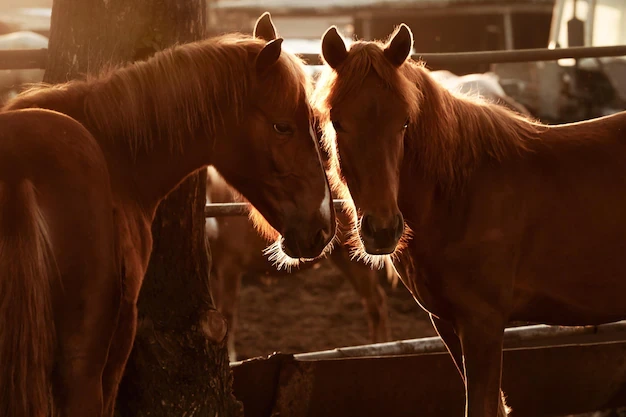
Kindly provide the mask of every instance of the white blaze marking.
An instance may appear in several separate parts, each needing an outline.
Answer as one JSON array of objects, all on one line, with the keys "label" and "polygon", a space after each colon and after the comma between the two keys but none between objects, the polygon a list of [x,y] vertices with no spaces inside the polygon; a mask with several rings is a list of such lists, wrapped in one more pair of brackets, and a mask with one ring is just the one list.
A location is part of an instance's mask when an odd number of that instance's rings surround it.
[{"label": "white blaze marking", "polygon": [[319,148],[319,146],[315,132],[310,123],[309,127],[310,135],[314,143],[315,148],[317,152],[319,161],[322,168],[322,174],[325,187],[324,199],[321,202],[319,210],[324,220],[329,221],[330,223],[331,215],[331,195],[328,183],[327,183],[324,170],[324,165]]},{"label": "white blaze marking", "polygon": [[326,186],[325,189],[325,195],[323,200],[320,206],[320,211],[325,221],[330,221],[331,217],[330,213],[330,194],[328,186]]}]

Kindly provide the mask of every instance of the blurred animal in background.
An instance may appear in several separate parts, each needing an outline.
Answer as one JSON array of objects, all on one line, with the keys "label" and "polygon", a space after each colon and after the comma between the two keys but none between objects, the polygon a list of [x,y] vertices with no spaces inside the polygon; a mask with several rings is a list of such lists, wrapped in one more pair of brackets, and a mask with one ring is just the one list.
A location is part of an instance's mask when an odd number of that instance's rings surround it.
[{"label": "blurred animal in background", "polygon": [[446,70],[438,70],[436,71],[430,71],[430,76],[436,80],[440,85],[453,92],[474,96],[478,95],[491,102],[502,105],[519,113],[528,116],[532,116],[527,108],[508,95],[506,93],[500,84],[498,75],[492,72],[468,74],[460,76]]},{"label": "blurred animal in background", "polygon": [[[244,275],[251,274],[261,275],[268,274],[284,276],[289,274],[286,270],[279,271],[262,252],[270,244],[258,234],[250,220],[244,216],[226,216],[206,218],[206,232],[212,255],[211,282],[211,290],[216,306],[228,321],[228,345],[229,359],[233,361],[237,360],[235,341],[239,293]],[[390,262],[381,270],[372,269],[359,261],[351,260],[348,248],[344,246],[345,228],[349,223],[343,212],[337,211],[339,223],[335,247],[328,257],[350,282],[360,297],[367,316],[370,338],[373,343],[390,341],[391,337],[388,319],[387,296],[380,283],[381,274],[385,274],[395,288],[397,277]],[[226,203],[242,201],[236,192],[226,182],[213,167],[209,167],[207,182],[207,203]],[[319,265],[319,261],[300,264],[298,270],[313,268]]]}]

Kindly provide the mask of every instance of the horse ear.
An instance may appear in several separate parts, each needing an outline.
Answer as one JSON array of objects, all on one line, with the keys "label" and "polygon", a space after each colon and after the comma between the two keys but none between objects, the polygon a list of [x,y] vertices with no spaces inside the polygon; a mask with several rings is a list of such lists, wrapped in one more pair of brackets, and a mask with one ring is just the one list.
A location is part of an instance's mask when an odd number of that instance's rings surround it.
[{"label": "horse ear", "polygon": [[385,56],[394,66],[398,67],[403,64],[410,55],[413,44],[413,34],[406,24],[402,23],[384,51]]},{"label": "horse ear", "polygon": [[331,26],[324,34],[322,37],[322,54],[323,58],[331,68],[335,69],[348,57],[348,52],[345,44],[338,32],[336,26]]},{"label": "horse ear", "polygon": [[273,40],[277,38],[277,31],[272,21],[271,16],[269,12],[264,12],[256,21],[253,33],[254,38],[259,38],[264,40],[269,41]]},{"label": "horse ear", "polygon": [[268,42],[257,56],[255,64],[258,73],[263,73],[270,67],[277,62],[280,56],[283,38],[278,38]]}]

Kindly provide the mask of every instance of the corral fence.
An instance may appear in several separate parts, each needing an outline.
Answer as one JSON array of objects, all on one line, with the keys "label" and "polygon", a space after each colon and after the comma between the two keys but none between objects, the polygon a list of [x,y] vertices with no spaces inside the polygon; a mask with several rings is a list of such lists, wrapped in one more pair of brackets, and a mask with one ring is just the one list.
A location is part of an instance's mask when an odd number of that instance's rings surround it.
[{"label": "corral fence", "polygon": [[[589,47],[580,47],[549,49],[545,48],[498,51],[465,52],[453,53],[437,53],[415,54],[412,58],[424,60],[428,65],[439,66],[449,64],[495,64],[519,62],[552,61],[569,58],[579,59],[584,58],[593,58],[617,56],[626,56],[626,44],[617,46]],[[23,49],[21,50],[0,50],[0,70],[31,69],[45,69],[47,59],[48,49]],[[206,217],[239,216],[248,214],[249,207],[248,203],[222,203],[218,204],[208,204],[205,209]],[[300,54],[308,65],[318,65],[322,63],[319,55],[311,54]],[[335,200],[335,206],[341,205],[341,200]]]},{"label": "corral fence", "polygon": [[[289,355],[278,354],[265,358],[232,363],[235,395],[244,405],[246,416],[267,416],[271,415],[343,417],[348,416],[384,415],[390,417],[405,415],[462,415],[464,405],[463,390],[460,379],[440,339],[436,337],[348,347],[328,351]],[[504,345],[503,387],[516,416],[554,416],[595,411],[600,409],[626,406],[626,321],[606,325],[566,328],[555,326],[529,326],[507,329]],[[412,58],[424,60],[427,65],[464,64],[487,64],[546,61],[617,56],[626,56],[626,45],[615,46],[448,53],[416,54]],[[48,49],[0,51],[0,70],[45,69]],[[219,203],[205,205],[205,217],[237,216],[248,215],[249,203]],[[322,64],[319,55],[305,54],[303,58],[309,65]],[[335,200],[335,207],[342,205],[342,200]]]}]

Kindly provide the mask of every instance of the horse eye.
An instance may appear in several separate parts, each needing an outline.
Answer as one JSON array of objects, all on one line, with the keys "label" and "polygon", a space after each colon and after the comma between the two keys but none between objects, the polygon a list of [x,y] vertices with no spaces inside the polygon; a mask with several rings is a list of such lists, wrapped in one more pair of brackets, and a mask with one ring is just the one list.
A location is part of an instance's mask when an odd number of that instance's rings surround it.
[{"label": "horse eye", "polygon": [[409,122],[410,124],[410,119],[407,119],[403,127],[404,129],[408,128]]},{"label": "horse eye", "polygon": [[341,124],[337,121],[332,121],[333,128],[334,128],[336,132],[343,130]]},{"label": "horse eye", "polygon": [[293,129],[292,128],[289,124],[285,123],[277,123],[273,125],[274,130],[278,133],[284,135],[293,133]]}]

